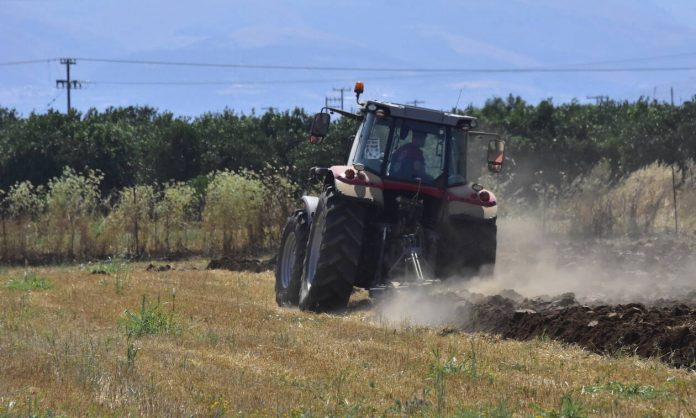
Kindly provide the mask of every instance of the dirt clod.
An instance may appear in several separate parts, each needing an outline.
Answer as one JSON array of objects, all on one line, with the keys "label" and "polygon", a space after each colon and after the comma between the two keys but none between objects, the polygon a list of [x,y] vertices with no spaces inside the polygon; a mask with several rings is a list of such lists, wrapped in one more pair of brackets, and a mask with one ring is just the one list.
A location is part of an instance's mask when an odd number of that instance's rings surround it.
[{"label": "dirt clod", "polygon": [[232,271],[262,272],[274,269],[275,265],[275,258],[266,260],[250,258],[243,258],[223,257],[219,259],[214,259],[209,262],[206,269],[224,269]]},{"label": "dirt clod", "polygon": [[146,267],[146,271],[151,272],[163,272],[173,270],[172,266],[168,264],[164,265],[156,265],[151,263]]}]

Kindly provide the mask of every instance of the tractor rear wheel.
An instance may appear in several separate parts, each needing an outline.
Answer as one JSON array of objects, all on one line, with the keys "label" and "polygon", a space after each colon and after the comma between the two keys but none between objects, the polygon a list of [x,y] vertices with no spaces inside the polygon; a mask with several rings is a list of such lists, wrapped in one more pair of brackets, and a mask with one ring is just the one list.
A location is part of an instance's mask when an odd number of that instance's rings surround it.
[{"label": "tractor rear wheel", "polygon": [[492,273],[496,261],[497,241],[497,227],[495,220],[483,222],[469,222],[459,225],[453,225],[443,234],[441,241],[444,245],[438,246],[437,276],[441,278],[468,278],[483,274],[484,275]]},{"label": "tractor rear wheel", "polygon": [[314,219],[311,226],[303,270],[299,304],[301,309],[319,312],[341,310],[346,308],[351,294],[358,269],[365,223],[365,208],[358,203],[347,200],[336,194],[333,187],[328,186],[321,195]]},{"label": "tractor rear wheel", "polygon": [[303,210],[299,210],[289,217],[283,232],[276,268],[276,280],[275,285],[276,301],[279,306],[287,305],[296,306],[299,301],[303,263],[306,249],[308,232],[309,228],[308,224],[307,213]]}]

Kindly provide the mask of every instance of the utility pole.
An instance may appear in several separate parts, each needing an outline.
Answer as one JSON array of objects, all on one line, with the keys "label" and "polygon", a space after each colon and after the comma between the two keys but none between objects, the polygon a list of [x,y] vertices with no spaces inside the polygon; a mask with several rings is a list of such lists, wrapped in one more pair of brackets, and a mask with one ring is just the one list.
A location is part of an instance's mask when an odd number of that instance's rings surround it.
[{"label": "utility pole", "polygon": [[342,103],[342,99],[339,97],[325,97],[325,107],[328,107],[330,103]]},{"label": "utility pole", "polygon": [[75,80],[70,80],[70,66],[76,64],[76,60],[71,58],[60,58],[60,64],[66,65],[66,79],[62,80],[56,80],[56,88],[62,87],[67,88],[67,112],[69,113],[71,109],[71,89],[77,89],[82,87],[81,81]]},{"label": "utility pole", "polygon": [[411,102],[406,102],[407,105],[411,105],[415,107],[416,107],[420,104],[424,104],[426,102],[421,100],[415,99],[417,100],[409,101]]},{"label": "utility pole", "polygon": [[673,87],[670,87],[671,104],[672,108],[674,105],[674,91]]},{"label": "utility pole", "polygon": [[352,91],[352,89],[348,88],[333,88],[333,91],[338,92],[340,92],[340,96],[341,110],[344,110],[344,92],[347,91]]},{"label": "utility pole", "polygon": [[595,100],[597,106],[603,103],[604,101],[609,99],[609,97],[607,96],[599,95],[597,96],[586,96],[586,98],[591,100]]}]

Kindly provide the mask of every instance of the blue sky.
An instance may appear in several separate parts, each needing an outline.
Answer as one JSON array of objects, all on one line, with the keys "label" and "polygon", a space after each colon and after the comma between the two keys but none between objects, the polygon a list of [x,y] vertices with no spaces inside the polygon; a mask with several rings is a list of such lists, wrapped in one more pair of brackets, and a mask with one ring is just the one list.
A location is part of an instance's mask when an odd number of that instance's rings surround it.
[{"label": "blue sky", "polygon": [[[567,1],[560,0],[458,1],[447,0],[386,2],[350,1],[241,1],[201,0],[194,2],[139,0],[0,0],[0,63],[68,57],[78,58],[71,76],[86,83],[72,95],[73,107],[83,111],[91,107],[149,105],[181,115],[195,116],[227,107],[243,113],[273,107],[283,110],[299,106],[311,112],[320,109],[326,96],[338,96],[332,89],[351,86],[357,78],[366,82],[366,97],[402,102],[421,100],[426,107],[448,109],[454,106],[461,93],[460,106],[512,93],[534,103],[549,97],[558,103],[574,100],[588,102],[587,96],[604,95],[621,100],[648,96],[667,101],[673,86],[677,102],[696,96],[696,70],[665,72],[561,73],[502,73],[480,72],[439,73],[366,71],[379,68],[478,69],[650,67],[696,67],[696,7],[691,0],[601,0]],[[64,78],[65,68],[56,61],[43,61],[36,64],[0,66],[0,106],[15,108],[24,114],[65,108],[65,92],[55,88],[55,80]],[[354,68],[353,70],[325,71],[135,65],[88,61],[92,59]],[[186,82],[214,83],[197,85],[108,84],[121,83]],[[354,102],[350,93],[345,106]]]}]

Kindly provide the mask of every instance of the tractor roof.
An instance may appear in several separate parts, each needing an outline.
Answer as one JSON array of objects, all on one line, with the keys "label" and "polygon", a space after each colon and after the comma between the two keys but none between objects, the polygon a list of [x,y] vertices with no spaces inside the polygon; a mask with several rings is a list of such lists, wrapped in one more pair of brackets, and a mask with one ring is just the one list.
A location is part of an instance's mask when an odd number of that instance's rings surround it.
[{"label": "tractor roof", "polygon": [[374,100],[368,100],[364,105],[363,109],[369,109],[371,104],[379,108],[388,109],[390,116],[411,119],[427,122],[447,125],[450,126],[460,126],[464,124],[471,126],[473,121],[473,128],[476,124],[477,119],[473,117],[462,115],[431,109]]}]

